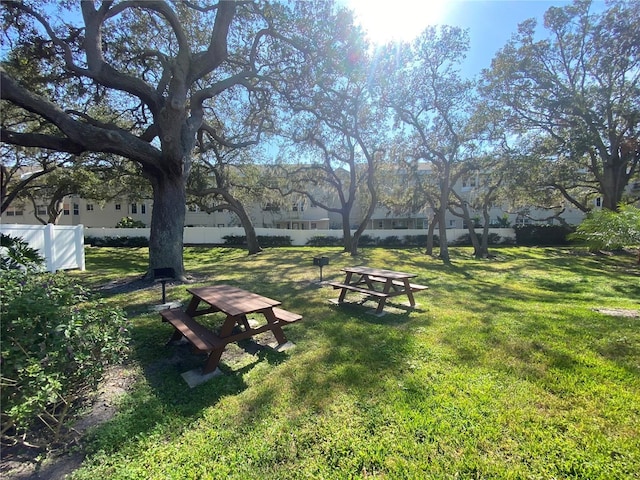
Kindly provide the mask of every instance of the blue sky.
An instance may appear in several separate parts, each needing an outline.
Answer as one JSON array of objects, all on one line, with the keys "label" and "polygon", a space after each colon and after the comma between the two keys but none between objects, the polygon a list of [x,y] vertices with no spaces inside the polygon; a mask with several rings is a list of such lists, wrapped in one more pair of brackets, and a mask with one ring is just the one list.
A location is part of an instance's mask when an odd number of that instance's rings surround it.
[{"label": "blue sky", "polygon": [[[391,0],[342,0],[355,11],[360,24],[370,33],[370,40],[381,43],[393,39],[409,40],[417,35],[429,24],[446,24],[468,29],[470,38],[470,50],[463,64],[463,73],[470,76],[480,73],[481,69],[489,67],[494,54],[502,47],[517,30],[518,24],[529,18],[536,17],[540,28],[543,23],[543,14],[550,6],[566,6],[572,2],[565,0]],[[601,10],[605,8],[604,0],[595,0],[593,10]]]}]

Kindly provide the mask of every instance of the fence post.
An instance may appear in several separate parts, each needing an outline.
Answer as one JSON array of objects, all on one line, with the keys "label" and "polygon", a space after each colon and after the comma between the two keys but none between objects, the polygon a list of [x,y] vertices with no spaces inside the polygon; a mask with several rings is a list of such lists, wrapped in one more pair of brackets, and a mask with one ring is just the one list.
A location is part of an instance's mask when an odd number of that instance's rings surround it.
[{"label": "fence post", "polygon": [[44,248],[46,263],[46,267],[47,271],[52,272],[56,272],[57,268],[57,260],[55,256],[55,229],[53,224],[48,223],[43,230],[42,233],[44,237]]},{"label": "fence post", "polygon": [[84,240],[84,226],[81,224],[76,226],[75,231],[75,245],[76,263],[81,271],[85,271],[85,263]]}]

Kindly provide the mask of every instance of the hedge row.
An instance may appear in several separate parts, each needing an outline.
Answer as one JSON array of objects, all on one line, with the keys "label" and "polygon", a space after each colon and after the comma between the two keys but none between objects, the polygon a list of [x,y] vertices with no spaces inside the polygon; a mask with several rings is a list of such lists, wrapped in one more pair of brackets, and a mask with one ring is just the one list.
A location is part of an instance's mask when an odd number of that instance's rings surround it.
[{"label": "hedge row", "polygon": [[561,246],[571,244],[567,236],[575,231],[575,228],[569,226],[551,225],[527,225],[515,227],[516,240],[516,244],[522,246]]},{"label": "hedge row", "polygon": [[[259,244],[263,247],[275,247],[290,246],[292,245],[292,241],[291,237],[286,235],[280,236],[262,236],[258,235],[257,238]],[[246,246],[247,243],[246,236],[240,235],[231,235],[222,237],[225,241],[223,245],[228,246]]]},{"label": "hedge row", "polygon": [[145,237],[140,236],[134,237],[124,236],[112,237],[108,236],[104,237],[96,237],[86,236],[84,243],[96,247],[149,247],[149,240]]},{"label": "hedge row", "polygon": [[[571,242],[566,237],[576,229],[571,227],[552,225],[528,225],[515,228],[515,242],[509,238],[503,238],[493,232],[489,236],[489,244],[493,245],[502,244],[515,244],[523,246],[548,246],[567,245]],[[374,237],[365,234],[361,236],[358,245],[362,247],[371,246],[400,247],[408,247],[425,246],[427,241],[427,235],[421,235],[389,236],[384,238]],[[148,239],[144,237],[85,237],[85,243],[93,246],[116,247],[147,247],[149,243]],[[289,235],[281,236],[257,236],[259,244],[264,247],[280,247],[292,245],[292,240]],[[342,237],[330,236],[314,236],[305,243],[309,246],[343,246]],[[246,246],[246,236],[242,235],[223,236],[225,246]],[[471,245],[470,236],[466,234],[450,243],[459,246],[466,246]],[[439,240],[437,235],[434,235],[434,245],[438,244]]]}]

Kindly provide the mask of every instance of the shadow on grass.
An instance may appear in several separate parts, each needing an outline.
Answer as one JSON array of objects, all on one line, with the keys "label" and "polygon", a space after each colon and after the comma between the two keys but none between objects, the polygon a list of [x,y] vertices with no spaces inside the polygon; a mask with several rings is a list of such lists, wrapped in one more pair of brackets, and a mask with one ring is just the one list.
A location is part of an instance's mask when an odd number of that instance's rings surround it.
[{"label": "shadow on grass", "polygon": [[206,355],[194,353],[189,344],[166,345],[173,328],[147,317],[139,319],[138,323],[132,330],[132,350],[129,361],[143,366],[143,377],[124,404],[120,406],[118,415],[111,420],[99,426],[88,436],[88,453],[100,451],[116,452],[136,438],[142,439],[155,432],[169,428],[177,435],[202,417],[205,410],[216,405],[224,397],[238,395],[248,388],[243,378],[260,364],[267,364],[272,368],[287,360],[287,354],[277,352],[249,339],[227,346],[220,367],[222,375],[214,377],[197,387],[190,388],[180,374],[188,371],[201,368],[206,360]]}]

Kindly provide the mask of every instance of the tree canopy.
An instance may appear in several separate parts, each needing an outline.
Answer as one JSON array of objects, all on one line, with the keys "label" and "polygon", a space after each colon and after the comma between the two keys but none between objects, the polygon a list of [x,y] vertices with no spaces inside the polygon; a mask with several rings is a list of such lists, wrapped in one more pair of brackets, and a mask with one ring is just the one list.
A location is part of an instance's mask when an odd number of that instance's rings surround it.
[{"label": "tree canopy", "polygon": [[[149,267],[170,266],[182,276],[182,232],[185,214],[186,182],[192,168],[192,156],[197,141],[208,137],[231,144],[243,141],[238,136],[255,137],[264,125],[270,82],[280,82],[304,60],[292,25],[286,22],[289,12],[284,5],[261,2],[221,2],[202,4],[187,2],[87,2],[51,5],[25,1],[2,1],[4,44],[10,51],[0,70],[1,99],[24,112],[23,121],[1,130],[1,141],[11,145],[40,148],[79,155],[96,152],[118,155],[137,163],[153,190]],[[234,116],[225,115],[233,104]],[[283,31],[292,33],[291,39],[284,38]],[[34,129],[34,122],[47,128]]]},{"label": "tree canopy", "polygon": [[[122,1],[44,2],[15,0],[1,2],[4,56],[0,68],[2,113],[0,137],[7,160],[2,163],[2,209],[6,208],[30,182],[73,160],[74,168],[100,168],[122,159],[150,185],[153,200],[149,268],[170,267],[183,276],[182,239],[187,198],[209,209],[226,208],[236,212],[249,232],[253,228],[242,201],[262,196],[246,148],[285,137],[288,191],[306,195],[313,204],[342,215],[346,250],[356,253],[357,241],[379,200],[381,176],[392,172],[413,177],[403,195],[413,208],[433,211],[439,233],[441,258],[448,260],[445,213],[449,209],[471,226],[479,211],[487,228],[489,207],[508,198],[504,191],[526,196],[531,205],[553,207],[556,216],[567,203],[587,213],[598,196],[607,210],[639,199],[627,186],[640,178],[640,3],[612,0],[604,11],[594,14],[589,0],[581,0],[546,11],[543,35],[533,20],[525,21],[484,72],[479,90],[474,79],[462,78],[458,68],[470,45],[466,31],[450,26],[429,27],[410,44],[391,44],[376,50],[367,45],[349,10],[332,0],[282,2],[254,1]],[[454,185],[475,178],[474,198],[457,195]],[[362,220],[351,240],[355,204],[362,206]],[[35,173],[17,181],[24,165]],[[390,205],[410,205],[403,200],[387,199]],[[486,255],[486,245],[477,247],[478,254]],[[322,198],[313,189],[324,189]],[[428,171],[432,178],[418,177]]]},{"label": "tree canopy", "polygon": [[533,161],[526,167],[530,174],[530,180],[541,192],[547,187],[559,191],[567,201],[584,212],[593,208],[595,197],[602,197],[602,204],[607,209],[616,210],[621,201],[634,202],[637,198],[625,198],[627,184],[639,175],[640,163],[640,50],[640,6],[638,2],[613,1],[603,13],[594,13],[590,0],[577,0],[568,6],[550,8],[544,15],[544,26],[549,35],[541,39],[534,19],[521,23],[518,31],[494,58],[491,68],[484,71],[484,94],[491,105],[502,112],[505,128],[520,141],[520,147]]}]

